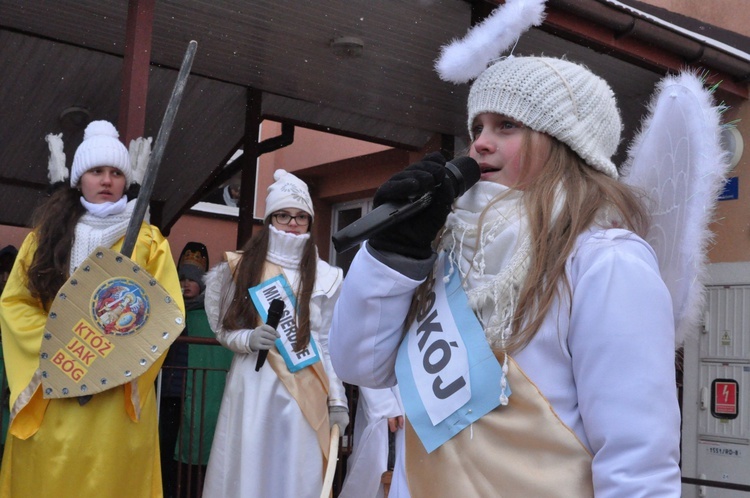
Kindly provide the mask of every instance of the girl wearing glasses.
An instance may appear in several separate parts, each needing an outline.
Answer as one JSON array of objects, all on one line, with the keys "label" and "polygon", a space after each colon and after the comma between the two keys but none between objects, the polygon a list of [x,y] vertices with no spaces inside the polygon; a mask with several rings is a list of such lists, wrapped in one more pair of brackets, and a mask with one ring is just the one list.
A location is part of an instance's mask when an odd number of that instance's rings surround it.
[{"label": "girl wearing glasses", "polygon": [[[328,353],[328,332],[343,276],[342,270],[327,264],[318,257],[312,230],[314,212],[307,185],[294,175],[281,169],[276,171],[266,199],[266,218],[263,228],[244,245],[243,250],[212,270],[206,280],[206,313],[219,341],[235,353],[228,375],[204,485],[204,496],[238,497],[242,496],[317,497],[320,493],[329,444],[330,428],[337,423],[342,434],[349,421],[344,385],[333,372]],[[277,328],[264,324],[250,293],[267,287],[271,281],[288,283],[291,300],[287,294],[286,307]],[[312,358],[313,362],[294,365],[290,358]],[[267,361],[258,369],[259,352],[267,352]]]}]

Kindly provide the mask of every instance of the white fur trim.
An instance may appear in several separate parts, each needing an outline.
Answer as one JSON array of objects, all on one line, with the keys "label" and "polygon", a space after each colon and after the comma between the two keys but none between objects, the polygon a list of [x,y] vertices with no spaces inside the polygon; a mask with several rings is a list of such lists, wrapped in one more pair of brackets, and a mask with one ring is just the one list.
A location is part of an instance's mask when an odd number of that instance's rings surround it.
[{"label": "white fur trim", "polygon": [[533,26],[540,26],[544,19],[545,0],[508,0],[505,4],[497,8],[479,24],[471,28],[464,38],[454,40],[448,45],[442,47],[440,55],[434,66],[442,80],[457,83],[465,83],[475,78],[485,70],[489,63],[516,42],[521,35]]}]

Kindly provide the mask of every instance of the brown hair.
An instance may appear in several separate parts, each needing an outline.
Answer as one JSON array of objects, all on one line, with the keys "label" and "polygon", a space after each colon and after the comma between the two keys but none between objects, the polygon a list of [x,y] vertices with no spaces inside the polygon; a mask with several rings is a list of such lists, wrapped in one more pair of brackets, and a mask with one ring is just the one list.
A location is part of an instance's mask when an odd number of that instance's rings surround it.
[{"label": "brown hair", "polygon": [[80,201],[80,191],[66,186],[57,188],[44,203],[35,210],[33,217],[34,232],[37,244],[36,250],[26,273],[28,278],[27,286],[32,296],[40,300],[46,309],[67,279],[69,274],[70,256],[75,234],[75,227],[85,210]]},{"label": "brown hair", "polygon": [[[235,330],[245,328],[253,328],[259,325],[259,315],[251,301],[247,289],[260,283],[268,250],[270,215],[261,230],[249,240],[242,248],[243,254],[239,264],[235,268],[233,277],[236,285],[234,294],[222,321],[225,330]],[[297,307],[297,333],[295,347],[295,352],[303,349],[309,344],[310,332],[310,302],[315,281],[317,264],[317,252],[311,222],[309,226],[310,235],[304,247],[299,268],[300,277],[295,291]]]}]

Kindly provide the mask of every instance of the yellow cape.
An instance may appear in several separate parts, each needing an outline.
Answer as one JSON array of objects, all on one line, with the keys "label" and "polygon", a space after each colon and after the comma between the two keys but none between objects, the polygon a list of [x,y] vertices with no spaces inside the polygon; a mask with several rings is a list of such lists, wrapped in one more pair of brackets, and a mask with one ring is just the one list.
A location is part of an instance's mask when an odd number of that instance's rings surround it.
[{"label": "yellow cape", "polygon": [[[154,383],[163,362],[164,356],[135,381],[93,396],[90,402],[81,407],[76,399],[44,400],[38,378],[39,353],[47,316],[41,303],[31,295],[27,287],[26,273],[36,250],[36,238],[33,232],[24,241],[0,301],[0,324],[7,375],[11,393],[10,402],[12,417],[0,475],[0,496],[55,496],[64,497],[135,496],[162,496]],[[156,227],[143,223],[131,258],[159,281],[184,311],[178,275],[168,243]],[[123,243],[122,238],[112,248],[118,251]]]}]

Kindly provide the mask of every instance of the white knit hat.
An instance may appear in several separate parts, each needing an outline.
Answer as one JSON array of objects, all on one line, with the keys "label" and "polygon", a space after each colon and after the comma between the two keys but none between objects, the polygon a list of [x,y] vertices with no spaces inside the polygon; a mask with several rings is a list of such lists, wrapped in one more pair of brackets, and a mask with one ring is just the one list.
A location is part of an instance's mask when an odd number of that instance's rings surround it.
[{"label": "white knit hat", "polygon": [[280,209],[289,208],[294,208],[302,210],[314,217],[312,202],[307,185],[297,177],[283,169],[277,169],[274,173],[274,178],[275,182],[268,187],[268,193],[266,199],[265,217],[267,217]]},{"label": "white knit hat", "polygon": [[486,69],[472,85],[468,100],[468,129],[473,141],[472,125],[477,115],[488,112],[501,114],[513,119],[536,131],[546,133],[566,144],[582,158],[589,166],[614,178],[618,178],[618,172],[611,159],[619,145],[622,124],[614,93],[606,82],[581,65],[561,59],[544,57],[521,57],[511,56],[496,63]]},{"label": "white knit hat", "polygon": [[108,121],[101,120],[91,122],[85,129],[83,141],[76,151],[74,156],[70,180],[71,187],[77,186],[81,176],[87,171],[95,167],[108,166],[118,168],[126,177],[126,188],[132,183],[133,175],[128,150],[119,139],[119,135],[115,127]]}]

